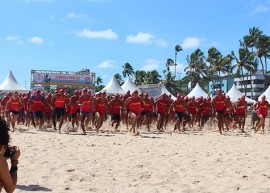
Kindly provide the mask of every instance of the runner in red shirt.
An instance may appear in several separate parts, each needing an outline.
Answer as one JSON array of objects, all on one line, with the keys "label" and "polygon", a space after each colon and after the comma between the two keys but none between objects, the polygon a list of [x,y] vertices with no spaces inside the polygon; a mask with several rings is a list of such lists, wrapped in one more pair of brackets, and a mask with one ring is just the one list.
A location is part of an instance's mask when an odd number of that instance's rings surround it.
[{"label": "runner in red shirt", "polygon": [[79,123],[79,119],[78,121],[80,113],[80,108],[78,104],[78,103],[80,96],[80,92],[77,90],[75,90],[73,95],[70,100],[71,110],[71,117],[72,127],[74,130],[75,123],[78,127]]},{"label": "runner in red shirt", "polygon": [[87,126],[90,120],[91,116],[91,115],[93,111],[93,106],[94,100],[92,96],[88,94],[88,91],[85,87],[82,91],[82,95],[79,97],[78,104],[80,107],[80,115],[81,127],[83,131],[83,134],[86,135],[85,126],[86,124]]},{"label": "runner in red shirt", "polygon": [[145,93],[143,96],[142,100],[143,102],[143,109],[141,114],[141,118],[142,118],[140,122],[140,126],[141,125],[144,123],[146,126],[148,131],[150,131],[150,127],[153,120],[152,121],[153,117],[153,107],[154,105],[150,98],[149,99],[148,93]]},{"label": "runner in red shirt", "polygon": [[13,95],[9,100],[6,105],[7,110],[10,112],[11,121],[12,131],[13,133],[15,130],[15,124],[19,117],[21,110],[23,107],[22,102],[18,95],[18,93],[16,90],[13,94]]},{"label": "runner in red shirt", "polygon": [[169,110],[170,104],[169,100],[168,99],[166,94],[164,93],[165,94],[161,94],[159,98],[156,100],[154,105],[155,107],[155,109],[157,113],[158,118],[157,123],[157,127],[158,131],[164,131],[164,127],[166,122],[166,116]]},{"label": "runner in red shirt", "polygon": [[199,107],[201,110],[201,122],[200,127],[201,131],[202,129],[206,123],[208,121],[211,114],[212,109],[211,107],[211,103],[208,102],[207,98],[204,98],[202,103],[201,103]]},{"label": "runner in red shirt", "polygon": [[4,97],[1,103],[2,114],[3,116],[6,120],[8,125],[10,124],[10,113],[8,109],[6,107],[7,102],[9,101],[12,96],[12,93],[10,92],[8,92]]},{"label": "runner in red shirt", "polygon": [[108,104],[106,96],[106,93],[101,93],[101,97],[96,98],[94,103],[95,117],[95,121],[96,131],[99,132],[99,130],[103,124],[103,123],[105,120],[105,115],[108,111]]},{"label": "runner in red shirt", "polygon": [[218,123],[218,127],[220,134],[222,134],[224,123],[224,112],[226,107],[225,104],[225,97],[222,93],[221,89],[218,90],[218,95],[214,97],[213,101],[212,99],[212,104],[213,108],[216,113],[216,118]]},{"label": "runner in red shirt", "polygon": [[50,93],[49,92],[45,98],[44,106],[44,110],[45,116],[44,116],[46,124],[47,124],[47,127],[51,127],[52,125],[51,126],[52,114],[52,108],[51,106],[52,94]]},{"label": "runner in red shirt", "polygon": [[183,131],[185,131],[184,115],[185,115],[186,108],[186,104],[183,97],[182,96],[178,94],[176,100],[170,105],[170,109],[174,109],[173,110],[175,113],[176,122],[175,120],[174,130],[173,131],[179,130],[180,132],[181,130],[180,128],[182,124]]},{"label": "runner in red shirt", "polygon": [[55,93],[55,94],[52,99],[51,104],[52,102],[51,106],[54,108],[53,113],[53,124],[55,131],[56,129],[56,123],[59,122],[59,132],[61,135],[61,127],[62,127],[65,114],[65,109],[67,102],[67,98],[64,94],[64,90],[62,89],[60,89],[59,93]]},{"label": "runner in red shirt", "polygon": [[240,100],[236,102],[235,107],[235,118],[236,122],[238,125],[239,129],[243,132],[244,132],[245,121],[247,112],[247,102],[245,100],[245,96],[241,96]]},{"label": "runner in red shirt", "polygon": [[139,128],[140,123],[140,119],[143,106],[143,102],[141,98],[139,98],[137,89],[132,94],[132,96],[128,98],[125,102],[125,108],[126,112],[129,108],[129,119],[131,122],[131,126],[132,126],[130,130],[134,135],[139,135],[138,126]]},{"label": "runner in red shirt", "polygon": [[115,131],[118,131],[118,128],[120,124],[120,111],[123,107],[123,102],[120,98],[119,94],[115,94],[115,97],[109,101],[108,105],[110,114],[111,115],[112,125],[113,127],[115,123]]},{"label": "runner in red shirt", "polygon": [[44,113],[43,115],[44,109],[44,105],[45,99],[43,95],[42,97],[40,90],[37,90],[35,94],[30,97],[29,102],[29,106],[31,107],[34,118],[34,123],[33,121],[34,127],[38,126],[40,130],[44,122]]},{"label": "runner in red shirt", "polygon": [[261,99],[262,100],[257,102],[253,105],[256,110],[257,108],[257,114],[260,120],[257,124],[255,128],[255,133],[261,128],[262,128],[262,132],[264,135],[265,121],[265,120],[268,114],[268,110],[270,106],[268,100],[267,102],[264,94],[261,98]]}]

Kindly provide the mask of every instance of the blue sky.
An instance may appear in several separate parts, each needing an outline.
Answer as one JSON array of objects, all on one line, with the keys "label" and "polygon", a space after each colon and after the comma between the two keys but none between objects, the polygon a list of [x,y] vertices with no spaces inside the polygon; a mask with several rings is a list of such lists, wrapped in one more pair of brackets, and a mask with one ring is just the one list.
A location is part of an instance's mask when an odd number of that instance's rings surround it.
[{"label": "blue sky", "polygon": [[122,74],[122,66],[128,61],[135,70],[157,70],[162,76],[167,58],[174,58],[174,47],[178,44],[183,47],[183,51],[179,52],[177,56],[177,71],[178,77],[184,75],[183,69],[186,65],[186,57],[199,47],[207,56],[207,50],[212,47],[216,47],[224,55],[229,54],[231,50],[237,51],[239,47],[239,40],[248,33],[249,28],[259,27],[266,35],[270,36],[270,0],[0,0],[0,52],[0,84],[11,69],[17,79],[23,86],[30,87],[30,70],[51,70],[78,71],[85,67],[96,73],[97,76],[101,76],[105,86],[114,74],[118,73]]}]

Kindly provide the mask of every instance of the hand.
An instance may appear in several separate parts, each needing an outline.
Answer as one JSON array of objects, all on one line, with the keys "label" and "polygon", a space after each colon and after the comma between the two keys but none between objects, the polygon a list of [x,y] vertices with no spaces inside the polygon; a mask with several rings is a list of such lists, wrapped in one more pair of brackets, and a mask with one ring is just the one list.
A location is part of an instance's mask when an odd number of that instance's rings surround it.
[{"label": "hand", "polygon": [[12,155],[12,160],[18,160],[20,156],[20,151],[19,147],[16,147],[16,150],[13,156]]}]

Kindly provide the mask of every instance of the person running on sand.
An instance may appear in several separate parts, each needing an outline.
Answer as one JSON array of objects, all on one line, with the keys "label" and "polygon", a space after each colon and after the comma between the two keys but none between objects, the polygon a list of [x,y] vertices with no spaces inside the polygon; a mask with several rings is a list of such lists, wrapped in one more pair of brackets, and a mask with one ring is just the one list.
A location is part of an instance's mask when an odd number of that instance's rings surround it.
[{"label": "person running on sand", "polygon": [[95,119],[95,124],[96,130],[98,133],[100,129],[103,124],[103,123],[105,120],[105,116],[108,111],[108,102],[106,97],[106,93],[104,92],[102,92],[100,97],[96,98],[94,103]]},{"label": "person running on sand", "polygon": [[236,102],[235,107],[235,118],[236,122],[238,125],[239,129],[243,132],[244,132],[245,121],[247,112],[247,101],[246,103],[245,98],[244,96],[240,96],[242,97]]},{"label": "person running on sand", "polygon": [[253,106],[255,107],[253,108],[257,108],[257,114],[260,120],[257,124],[255,128],[255,133],[258,132],[259,129],[262,128],[262,132],[264,135],[265,124],[265,120],[268,114],[268,110],[270,106],[268,101],[266,99],[264,94],[261,98],[261,101],[256,102]]},{"label": "person running on sand", "polygon": [[50,93],[49,92],[45,98],[44,109],[44,113],[45,113],[44,117],[47,127],[51,127],[52,125],[51,126],[52,114],[52,108],[51,106],[52,94]]},{"label": "person running on sand", "polygon": [[132,96],[128,98],[125,102],[125,110],[129,109],[129,118],[131,122],[131,127],[130,131],[135,135],[139,135],[138,126],[139,128],[141,114],[143,105],[143,102],[141,98],[139,98],[137,89],[132,94]]},{"label": "person running on sand", "polygon": [[[130,123],[129,116],[129,110],[127,106],[127,110],[126,108],[123,112],[123,122],[126,126],[126,127],[128,131],[128,127]],[[130,91],[129,90],[124,94],[123,99],[124,103],[129,97],[131,97]]]},{"label": "person running on sand", "polygon": [[158,118],[157,119],[157,130],[160,131],[164,131],[164,127],[166,122],[166,116],[168,112],[170,105],[169,100],[168,102],[167,96],[164,92],[163,94],[161,94],[159,98],[156,100],[154,105],[157,113]]},{"label": "person running on sand", "polygon": [[24,110],[25,112],[26,118],[25,122],[25,126],[29,127],[30,125],[31,119],[32,121],[32,116],[29,105],[29,100],[31,95],[30,90],[24,97],[22,101]]},{"label": "person running on sand", "polygon": [[1,103],[1,107],[3,116],[9,125],[10,123],[10,114],[9,109],[8,111],[6,104],[7,106],[7,103],[10,99],[12,97],[12,93],[10,92],[8,92],[4,97]]},{"label": "person running on sand", "polygon": [[[0,119],[0,191],[1,193],[3,187],[7,193],[11,193],[15,190],[17,182],[17,175],[18,165],[19,161],[18,161],[20,154],[20,149],[17,147],[10,147],[9,145],[10,137],[8,132],[9,128],[7,124],[4,119]],[[10,170],[7,161],[9,158],[10,160]],[[10,154],[8,155],[6,154],[9,149]]]},{"label": "person running on sand", "polygon": [[224,122],[224,111],[226,107],[225,105],[226,101],[225,102],[225,97],[222,93],[221,89],[218,89],[218,95],[213,98],[212,102],[212,106],[216,113],[216,117],[218,125],[218,127],[220,134],[222,134]]},{"label": "person running on sand", "polygon": [[118,128],[120,124],[120,110],[121,110],[123,106],[123,102],[120,98],[119,94],[115,94],[115,97],[109,101],[108,105],[110,114],[111,116],[112,123],[112,127],[113,127],[115,123],[115,131],[118,131]]},{"label": "person running on sand", "polygon": [[29,100],[29,105],[32,110],[32,111],[34,118],[34,123],[33,121],[34,127],[38,126],[40,130],[44,122],[44,113],[43,115],[44,110],[45,100],[44,96],[42,96],[40,90],[37,90],[36,93],[31,96]]},{"label": "person running on sand", "polygon": [[51,104],[52,102],[51,106],[54,108],[53,115],[53,124],[55,131],[56,129],[56,122],[60,121],[59,122],[59,132],[61,135],[61,127],[62,127],[65,114],[65,108],[67,103],[67,99],[65,95],[64,94],[64,90],[62,89],[60,89],[60,93],[55,93],[55,94],[52,99]]},{"label": "person running on sand", "polygon": [[15,125],[17,120],[18,120],[21,110],[23,107],[22,102],[18,95],[18,93],[19,92],[15,91],[12,96],[7,103],[7,109],[10,113],[11,120],[12,132],[16,131],[15,130]]},{"label": "person running on sand", "polygon": [[182,96],[179,94],[178,93],[176,100],[170,105],[170,109],[173,109],[174,113],[175,111],[176,122],[175,120],[174,130],[172,131],[177,131],[175,130],[181,131],[180,127],[181,127],[182,124],[183,130],[184,131],[185,131],[184,124],[185,124],[184,121],[184,116],[186,109],[186,105],[185,101],[184,101]]},{"label": "person running on sand", "polygon": [[153,107],[154,105],[150,98],[149,99],[148,93],[145,93],[143,96],[142,100],[143,102],[143,109],[141,114],[142,118],[141,117],[140,125],[142,125],[144,123],[146,126],[148,131],[150,131],[150,128],[153,117]]},{"label": "person running on sand", "polygon": [[187,110],[190,116],[189,125],[190,128],[193,128],[195,123],[196,123],[195,120],[196,122],[197,112],[198,106],[194,96],[193,96],[189,102],[187,104]]},{"label": "person running on sand", "polygon": [[71,120],[73,130],[76,123],[77,127],[79,124],[80,106],[79,108],[78,102],[80,97],[80,92],[77,90],[75,90],[73,95],[70,100],[71,110]]},{"label": "person running on sand", "polygon": [[86,124],[87,126],[90,120],[90,117],[93,110],[93,106],[94,100],[92,96],[88,94],[87,90],[85,87],[82,91],[82,95],[79,97],[78,104],[80,107],[80,115],[81,127],[84,135],[86,135],[85,126]]}]

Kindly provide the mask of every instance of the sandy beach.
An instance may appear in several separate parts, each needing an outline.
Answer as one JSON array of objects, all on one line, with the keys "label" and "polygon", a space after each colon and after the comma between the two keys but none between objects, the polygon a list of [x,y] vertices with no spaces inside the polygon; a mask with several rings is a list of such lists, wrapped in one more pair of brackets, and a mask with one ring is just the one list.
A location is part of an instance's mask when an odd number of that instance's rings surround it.
[{"label": "sandy beach", "polygon": [[60,134],[51,130],[39,131],[33,128],[23,127],[11,134],[13,145],[18,145],[21,149],[21,154],[19,166],[19,175],[16,193],[27,192],[55,192],[59,193],[66,192],[81,193],[85,192],[114,193],[165,193],[169,192],[190,193],[221,193],[226,192],[265,193],[270,192],[270,132],[266,131],[266,135],[256,134],[249,130],[244,134],[234,130],[221,135],[214,129],[206,128],[202,131],[187,131],[183,133],[172,133],[172,127],[163,133],[148,132],[142,129],[140,136],[131,136],[122,125],[118,134],[106,122],[101,131],[98,135],[93,131],[88,131],[86,136],[82,135],[80,131]]}]

